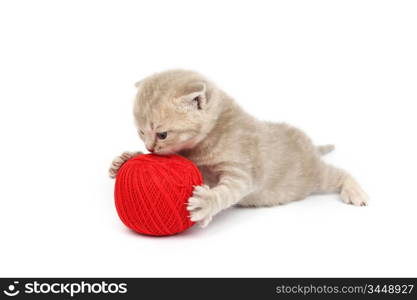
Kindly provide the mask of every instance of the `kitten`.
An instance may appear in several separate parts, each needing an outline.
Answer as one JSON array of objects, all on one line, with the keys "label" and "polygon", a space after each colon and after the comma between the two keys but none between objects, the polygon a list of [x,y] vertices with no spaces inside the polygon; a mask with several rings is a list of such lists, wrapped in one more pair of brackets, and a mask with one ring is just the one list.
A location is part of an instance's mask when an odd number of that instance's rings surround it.
[{"label": "kitten", "polygon": [[[302,199],[313,193],[340,193],[342,200],[346,203],[362,206],[367,204],[367,196],[352,176],[346,172],[324,162],[320,157],[333,150],[333,145],[315,146],[303,132],[286,124],[262,122],[249,115],[239,107],[235,101],[213,83],[197,73],[184,70],[172,70],[152,75],[136,84],[138,90],[134,105],[134,115],[139,135],[149,152],[162,155],[176,153],[194,161],[203,174],[205,185],[195,187],[192,197],[189,199],[187,208],[193,221],[199,222],[202,227],[207,226],[214,215],[222,210],[237,204],[241,206],[270,206]],[[125,152],[114,160],[109,171],[111,177],[115,176],[122,163],[141,152]]]}]

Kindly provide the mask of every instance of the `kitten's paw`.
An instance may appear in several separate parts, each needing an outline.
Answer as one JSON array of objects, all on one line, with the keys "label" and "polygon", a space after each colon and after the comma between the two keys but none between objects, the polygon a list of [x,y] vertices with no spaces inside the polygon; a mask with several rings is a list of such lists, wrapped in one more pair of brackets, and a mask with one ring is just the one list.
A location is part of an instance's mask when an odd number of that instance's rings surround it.
[{"label": "kitten's paw", "polygon": [[118,156],[113,160],[110,168],[108,173],[110,178],[115,178],[119,169],[126,161],[139,154],[141,154],[141,152],[129,152],[127,151]]},{"label": "kitten's paw", "polygon": [[187,209],[190,213],[190,217],[192,222],[198,222],[201,227],[206,227],[211,221],[214,214],[213,207],[215,202],[215,196],[207,185],[200,186],[195,186],[192,197],[189,198],[188,202]]},{"label": "kitten's paw", "polygon": [[368,205],[369,197],[356,182],[352,179],[348,179],[344,184],[342,188],[341,195],[343,202],[357,206],[366,206]]}]

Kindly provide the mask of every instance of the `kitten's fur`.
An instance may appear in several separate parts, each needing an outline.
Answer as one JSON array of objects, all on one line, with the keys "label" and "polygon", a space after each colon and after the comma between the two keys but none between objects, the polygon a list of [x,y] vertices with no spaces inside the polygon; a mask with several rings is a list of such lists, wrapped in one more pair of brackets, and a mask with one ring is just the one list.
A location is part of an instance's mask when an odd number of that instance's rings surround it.
[{"label": "kitten's fur", "polygon": [[[211,221],[212,217],[220,211],[236,204],[243,206],[271,206],[305,198],[312,193],[340,193],[343,202],[361,206],[367,204],[367,196],[351,175],[324,162],[320,156],[333,150],[333,145],[316,147],[302,131],[285,124],[262,122],[249,115],[238,106],[235,101],[213,83],[197,73],[184,70],[172,70],[152,75],[137,84],[138,90],[134,105],[134,114],[139,135],[148,149],[158,154],[177,153],[194,161],[203,173],[205,185],[195,188],[187,206],[193,221],[198,221],[204,227]],[[126,152],[114,160],[110,169],[110,176],[114,177],[122,163],[140,152]],[[167,139],[160,139],[155,134],[167,131]]]}]

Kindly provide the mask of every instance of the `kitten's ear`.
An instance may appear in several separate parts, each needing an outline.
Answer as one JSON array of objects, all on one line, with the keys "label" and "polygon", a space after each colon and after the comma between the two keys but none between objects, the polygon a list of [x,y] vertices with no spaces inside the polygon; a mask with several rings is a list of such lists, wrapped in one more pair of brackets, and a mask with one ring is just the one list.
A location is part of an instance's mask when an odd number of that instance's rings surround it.
[{"label": "kitten's ear", "polygon": [[187,93],[179,98],[179,104],[183,107],[190,110],[202,110],[206,107],[207,101],[206,84],[203,82],[199,82],[194,84],[187,89]]}]

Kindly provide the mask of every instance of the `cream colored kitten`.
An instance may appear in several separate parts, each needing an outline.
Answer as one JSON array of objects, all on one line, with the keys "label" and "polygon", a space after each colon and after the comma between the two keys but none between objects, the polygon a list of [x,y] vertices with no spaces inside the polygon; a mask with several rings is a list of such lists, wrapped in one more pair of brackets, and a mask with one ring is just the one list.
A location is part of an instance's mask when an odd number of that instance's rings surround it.
[{"label": "cream colored kitten", "polygon": [[[333,146],[324,146],[316,147],[302,131],[285,124],[262,122],[249,115],[238,106],[235,101],[213,83],[197,73],[183,70],[172,70],[152,75],[136,84],[138,90],[134,105],[134,114],[139,135],[150,152],[161,154],[177,153],[194,161],[203,173],[205,186],[196,186],[187,206],[193,221],[198,221],[203,228],[210,222],[213,216],[222,210],[237,204],[243,206],[270,206],[302,199],[313,193],[340,193],[343,202],[360,206],[367,204],[367,196],[352,176],[347,173],[324,162],[320,156],[333,150]],[[140,152],[125,152],[114,160],[110,169],[110,176],[114,177],[122,163]]]}]

